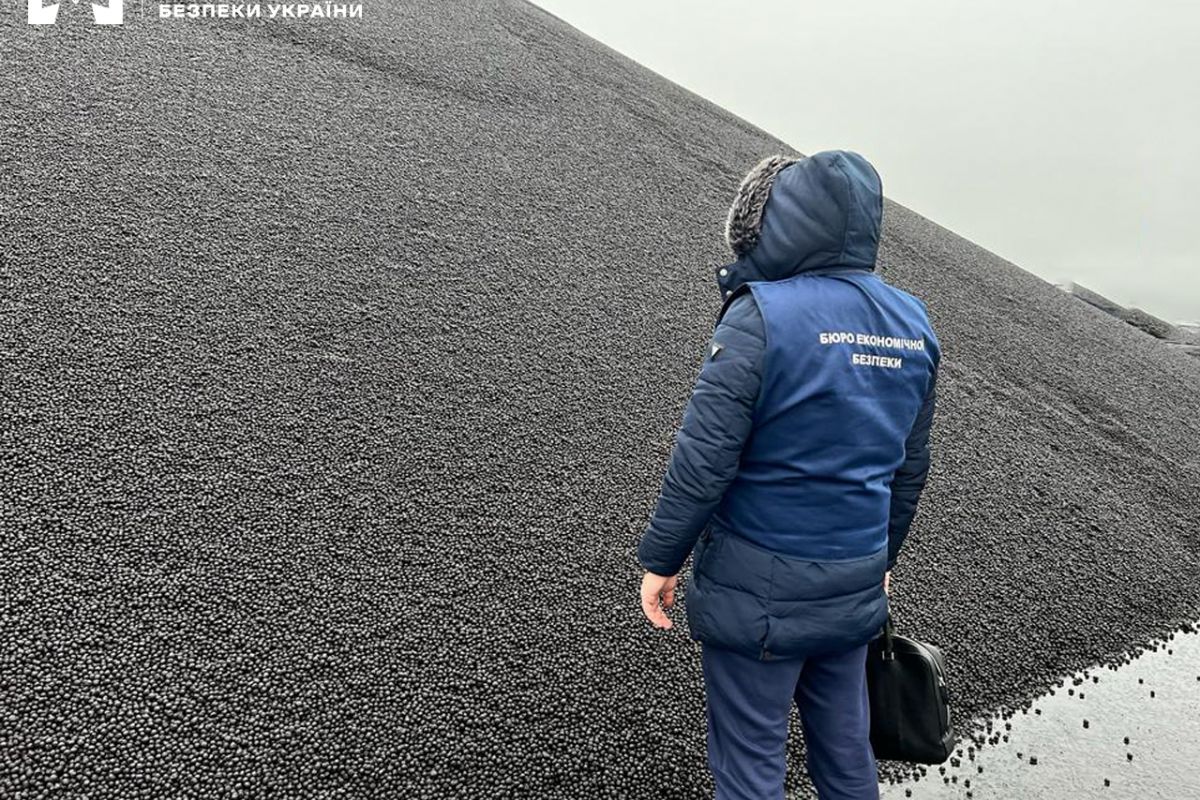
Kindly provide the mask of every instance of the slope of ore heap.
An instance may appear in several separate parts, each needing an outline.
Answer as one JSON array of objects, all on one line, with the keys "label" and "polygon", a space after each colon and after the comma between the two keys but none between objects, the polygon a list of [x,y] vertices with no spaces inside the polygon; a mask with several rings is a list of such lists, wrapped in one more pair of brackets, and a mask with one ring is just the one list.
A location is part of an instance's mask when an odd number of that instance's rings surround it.
[{"label": "slope of ore heap", "polygon": [[[639,615],[635,553],[718,302],[710,268],[723,260],[722,215],[745,168],[783,144],[531,7],[499,2],[368,4],[362,21],[166,20],[135,14],[122,27],[28,26],[16,11],[3,16],[3,181],[0,185],[1,418],[0,797],[702,797],[708,789],[698,652],[683,628],[655,633]],[[1200,614],[1200,365],[898,205],[888,204],[881,272],[928,301],[945,350],[932,480],[894,589],[902,629],[945,646],[961,715],[973,717],[1024,702],[1058,675],[1093,662],[1114,663]]]}]

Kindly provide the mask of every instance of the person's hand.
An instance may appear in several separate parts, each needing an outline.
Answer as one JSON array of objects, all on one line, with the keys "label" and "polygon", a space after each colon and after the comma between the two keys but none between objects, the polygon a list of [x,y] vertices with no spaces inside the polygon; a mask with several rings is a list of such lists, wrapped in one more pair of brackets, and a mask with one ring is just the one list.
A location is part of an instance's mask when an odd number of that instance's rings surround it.
[{"label": "person's hand", "polygon": [[642,610],[647,618],[656,628],[669,629],[674,625],[663,609],[673,607],[677,576],[661,576],[647,571],[642,579],[640,594]]},{"label": "person's hand", "polygon": [[890,595],[890,570],[885,572],[884,584],[883,585],[885,594]]}]

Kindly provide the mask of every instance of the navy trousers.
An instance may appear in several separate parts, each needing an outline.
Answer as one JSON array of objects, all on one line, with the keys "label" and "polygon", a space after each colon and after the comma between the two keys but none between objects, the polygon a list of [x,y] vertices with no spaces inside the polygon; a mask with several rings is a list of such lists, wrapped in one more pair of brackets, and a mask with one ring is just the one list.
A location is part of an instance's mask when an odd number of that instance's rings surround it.
[{"label": "navy trousers", "polygon": [[709,763],[716,785],[716,800],[783,800],[786,769],[786,750],[791,702],[797,703],[805,736],[808,772],[822,800],[878,800],[878,772],[869,739],[869,709],[865,673],[866,645],[841,655],[804,659],[762,661],[705,644],[701,654],[707,701]]}]

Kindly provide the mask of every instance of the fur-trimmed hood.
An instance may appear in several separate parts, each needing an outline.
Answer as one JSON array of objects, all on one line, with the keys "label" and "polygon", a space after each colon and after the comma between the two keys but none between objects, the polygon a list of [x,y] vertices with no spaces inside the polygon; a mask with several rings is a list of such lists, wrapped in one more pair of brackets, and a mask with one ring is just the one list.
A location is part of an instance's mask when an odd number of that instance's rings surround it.
[{"label": "fur-trimmed hood", "polygon": [[755,166],[742,181],[726,221],[726,239],[737,260],[720,268],[716,278],[725,298],[746,282],[782,280],[806,271],[830,268],[874,269],[882,219],[882,187],[878,173],[863,156],[849,151],[827,151],[799,159],[772,155]]}]

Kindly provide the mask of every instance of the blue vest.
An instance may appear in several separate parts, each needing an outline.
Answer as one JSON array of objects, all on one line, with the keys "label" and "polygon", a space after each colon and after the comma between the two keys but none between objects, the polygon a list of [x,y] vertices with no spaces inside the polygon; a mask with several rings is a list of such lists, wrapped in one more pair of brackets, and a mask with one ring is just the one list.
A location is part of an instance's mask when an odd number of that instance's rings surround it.
[{"label": "blue vest", "polygon": [[905,443],[924,400],[939,357],[939,348],[923,303],[864,269],[829,268],[802,272],[789,279],[749,283],[765,322],[766,350],[753,432],[742,453],[739,471],[696,550],[687,607],[693,636],[763,658],[805,656],[848,649],[868,641],[880,628],[888,611],[882,584],[887,558],[890,481],[905,457]]},{"label": "blue vest", "polygon": [[810,559],[827,560],[854,558],[871,554],[887,546],[891,478],[905,458],[905,442],[925,398],[938,356],[938,345],[922,302],[864,270],[806,272],[784,281],[749,284],[765,322],[767,345],[754,431],[743,452],[739,472],[716,514],[716,523],[774,552]]}]

